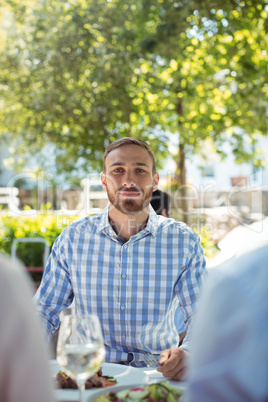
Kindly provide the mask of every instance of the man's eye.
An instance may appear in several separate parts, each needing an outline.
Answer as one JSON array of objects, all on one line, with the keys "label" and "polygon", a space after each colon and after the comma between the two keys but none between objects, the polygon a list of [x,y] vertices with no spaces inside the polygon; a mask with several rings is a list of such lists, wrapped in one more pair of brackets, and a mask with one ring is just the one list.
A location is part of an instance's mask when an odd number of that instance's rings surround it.
[{"label": "man's eye", "polygon": [[137,169],[137,171],[136,169],[137,173],[144,173],[146,171],[143,169]]},{"label": "man's eye", "polygon": [[121,168],[117,168],[113,170],[115,171],[113,172],[119,173],[123,172],[123,169]]}]

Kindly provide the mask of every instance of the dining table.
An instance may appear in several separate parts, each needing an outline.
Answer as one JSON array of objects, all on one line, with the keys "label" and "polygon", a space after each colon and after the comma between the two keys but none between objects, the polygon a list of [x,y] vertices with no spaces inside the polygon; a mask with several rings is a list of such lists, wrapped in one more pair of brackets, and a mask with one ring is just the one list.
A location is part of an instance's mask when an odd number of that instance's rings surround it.
[{"label": "dining table", "polygon": [[[168,381],[169,385],[183,392],[186,386],[186,383],[181,381],[176,381],[166,378],[153,367],[137,367],[139,368],[113,363],[103,363],[102,368],[103,377],[104,376],[114,377],[116,381],[115,385],[104,388],[93,388],[85,391],[85,396],[84,400],[87,402],[95,402],[100,395],[106,394],[112,390],[117,392],[118,391],[127,388],[133,388],[140,387],[164,381]],[[55,400],[58,402],[70,402],[68,401],[78,402],[78,390],[70,389],[55,389]],[[52,378],[55,378],[57,373],[61,370],[56,360],[50,360],[49,363]]]}]

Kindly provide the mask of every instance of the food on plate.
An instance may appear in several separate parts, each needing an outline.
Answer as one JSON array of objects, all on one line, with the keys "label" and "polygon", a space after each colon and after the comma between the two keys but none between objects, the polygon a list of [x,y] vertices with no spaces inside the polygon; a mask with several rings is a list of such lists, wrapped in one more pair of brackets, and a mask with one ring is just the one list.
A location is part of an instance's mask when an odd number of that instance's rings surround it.
[{"label": "food on plate", "polygon": [[99,396],[96,402],[103,402],[108,401],[119,402],[143,401],[152,402],[156,401],[167,402],[174,402],[179,400],[182,395],[182,391],[170,386],[168,382],[159,382],[161,383],[153,384],[136,388],[128,389],[121,390],[117,392],[116,391],[112,391],[105,395]]},{"label": "food on plate", "polygon": [[[102,375],[102,370],[99,370],[96,374],[91,377],[86,381],[85,386],[86,389],[97,388],[104,388],[115,385],[117,382],[113,377],[105,376]],[[60,370],[57,374],[55,379],[57,388],[66,389],[78,389],[77,383],[74,379],[70,377],[65,373],[61,371]]]}]

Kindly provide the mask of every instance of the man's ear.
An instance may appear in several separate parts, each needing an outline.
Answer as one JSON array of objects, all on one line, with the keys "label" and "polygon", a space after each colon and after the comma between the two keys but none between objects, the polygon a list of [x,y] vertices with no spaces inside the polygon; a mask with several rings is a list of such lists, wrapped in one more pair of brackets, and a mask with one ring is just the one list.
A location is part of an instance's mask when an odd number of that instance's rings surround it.
[{"label": "man's ear", "polygon": [[101,181],[103,189],[106,190],[107,189],[106,182],[106,177],[104,172],[101,172]]},{"label": "man's ear", "polygon": [[153,181],[153,191],[155,191],[158,187],[159,179],[159,175],[157,172],[154,176]]}]

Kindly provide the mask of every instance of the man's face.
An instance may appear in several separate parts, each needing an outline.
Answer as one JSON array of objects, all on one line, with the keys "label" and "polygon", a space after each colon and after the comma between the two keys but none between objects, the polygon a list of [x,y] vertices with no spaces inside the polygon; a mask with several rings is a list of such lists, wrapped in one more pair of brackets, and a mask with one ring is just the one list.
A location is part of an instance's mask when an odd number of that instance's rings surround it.
[{"label": "man's face", "polygon": [[115,149],[108,154],[105,162],[106,172],[101,174],[101,179],[103,186],[107,193],[110,203],[117,209],[126,215],[138,213],[148,206],[152,196],[152,192],[157,188],[159,177],[157,173],[153,175],[152,171],[153,161],[147,150],[138,145],[132,144],[127,144]]}]

